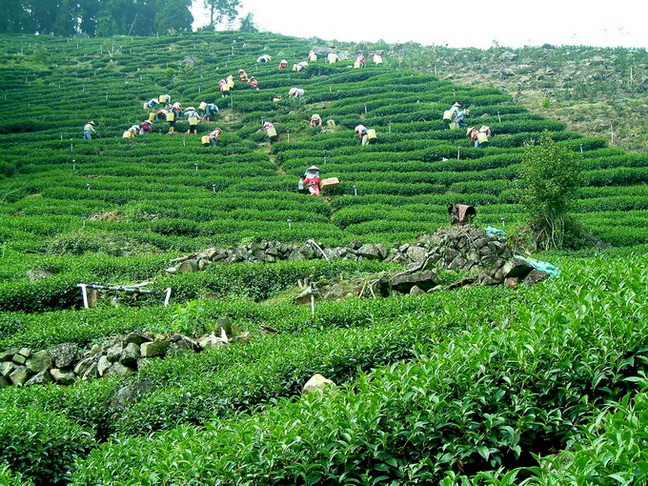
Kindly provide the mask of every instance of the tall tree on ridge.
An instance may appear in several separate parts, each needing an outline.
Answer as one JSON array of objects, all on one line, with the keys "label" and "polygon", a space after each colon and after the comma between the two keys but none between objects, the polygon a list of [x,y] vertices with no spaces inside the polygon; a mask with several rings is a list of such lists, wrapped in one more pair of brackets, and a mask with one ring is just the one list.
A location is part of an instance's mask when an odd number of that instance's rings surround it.
[{"label": "tall tree on ridge", "polygon": [[222,22],[225,17],[232,21],[238,14],[238,8],[240,5],[240,0],[204,0],[204,6],[209,9],[210,17],[210,21],[209,25],[213,27]]}]

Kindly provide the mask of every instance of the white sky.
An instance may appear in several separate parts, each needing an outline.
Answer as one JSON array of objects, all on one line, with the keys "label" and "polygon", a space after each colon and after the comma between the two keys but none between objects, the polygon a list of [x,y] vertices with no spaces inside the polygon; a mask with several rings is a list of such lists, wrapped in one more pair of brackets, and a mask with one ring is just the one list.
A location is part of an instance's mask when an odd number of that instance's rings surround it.
[{"label": "white sky", "polygon": [[[375,42],[381,39],[389,43],[416,42],[425,45],[447,45],[451,47],[470,47],[487,48],[493,45],[493,40],[506,47],[538,46],[547,43],[557,45],[577,45],[648,48],[648,0],[616,0],[612,1],[586,0],[486,0],[482,1],[428,0],[241,0],[241,13],[253,12],[255,24],[261,31],[306,38],[317,37],[327,40]],[[201,14],[203,0],[194,0],[194,28],[207,24],[207,18]]]}]

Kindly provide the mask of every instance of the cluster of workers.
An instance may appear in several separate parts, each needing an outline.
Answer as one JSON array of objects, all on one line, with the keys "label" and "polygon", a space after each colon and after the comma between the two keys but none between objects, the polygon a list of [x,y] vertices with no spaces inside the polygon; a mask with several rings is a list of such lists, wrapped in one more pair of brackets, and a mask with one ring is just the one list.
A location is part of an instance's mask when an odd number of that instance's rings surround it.
[{"label": "cluster of workers", "polygon": [[489,126],[483,125],[478,129],[474,127],[469,127],[465,120],[470,114],[469,109],[464,109],[461,103],[455,102],[450,109],[444,111],[443,120],[447,122],[450,129],[467,128],[466,134],[470,139],[471,143],[477,148],[484,148],[488,143],[489,139],[492,135],[492,131]]}]

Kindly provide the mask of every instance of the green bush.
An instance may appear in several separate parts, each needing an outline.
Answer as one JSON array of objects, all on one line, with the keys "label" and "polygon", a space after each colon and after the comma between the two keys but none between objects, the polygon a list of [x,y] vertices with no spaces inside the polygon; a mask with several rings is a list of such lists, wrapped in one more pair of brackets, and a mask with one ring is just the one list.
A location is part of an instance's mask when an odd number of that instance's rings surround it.
[{"label": "green bush", "polygon": [[0,463],[8,464],[15,472],[23,475],[40,485],[53,484],[66,484],[67,475],[76,459],[85,455],[94,445],[94,440],[89,432],[56,412],[46,412],[37,408],[26,407],[16,408],[3,406],[0,410],[0,420],[3,425],[0,429],[0,441],[3,445],[0,451]]}]

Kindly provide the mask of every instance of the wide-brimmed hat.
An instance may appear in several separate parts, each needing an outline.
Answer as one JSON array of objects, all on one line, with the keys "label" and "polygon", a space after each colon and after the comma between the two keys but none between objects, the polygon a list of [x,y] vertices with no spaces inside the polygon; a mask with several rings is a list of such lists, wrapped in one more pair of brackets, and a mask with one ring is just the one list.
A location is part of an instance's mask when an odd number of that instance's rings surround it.
[{"label": "wide-brimmed hat", "polygon": [[456,102],[451,106],[456,107],[460,107],[462,106],[461,103],[457,102]]},{"label": "wide-brimmed hat", "polygon": [[489,126],[484,125],[480,127],[479,131],[485,131],[490,130]]},{"label": "wide-brimmed hat", "polygon": [[476,128],[472,127],[468,127],[470,128],[467,128],[466,135],[468,135]]},{"label": "wide-brimmed hat", "polygon": [[317,166],[313,165],[307,169],[309,171],[314,170],[318,171],[320,170]]},{"label": "wide-brimmed hat", "polygon": [[89,124],[94,125],[96,125],[94,121],[90,121]]}]

